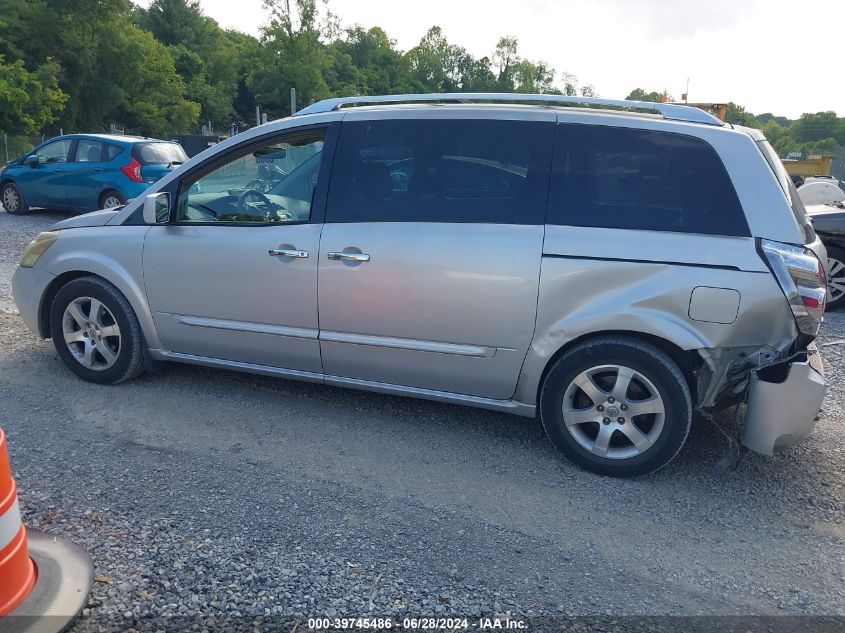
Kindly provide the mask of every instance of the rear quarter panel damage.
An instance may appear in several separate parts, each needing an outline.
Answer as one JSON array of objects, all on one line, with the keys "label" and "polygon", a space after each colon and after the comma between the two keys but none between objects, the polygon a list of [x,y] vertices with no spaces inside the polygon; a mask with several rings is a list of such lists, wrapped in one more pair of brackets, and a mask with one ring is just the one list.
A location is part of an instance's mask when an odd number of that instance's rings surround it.
[{"label": "rear quarter panel damage", "polygon": [[[547,232],[542,263],[535,335],[525,361],[516,397],[520,401],[535,405],[543,372],[551,358],[563,347],[578,339],[607,332],[626,332],[649,335],[668,341],[682,350],[719,350],[725,348],[768,348],[775,354],[787,348],[796,337],[795,324],[782,292],[756,251],[754,239],[734,238],[624,230],[549,226]],[[735,290],[739,295],[739,305],[735,321],[731,323],[703,322],[690,318],[690,303],[693,291],[696,287],[711,287]]]}]

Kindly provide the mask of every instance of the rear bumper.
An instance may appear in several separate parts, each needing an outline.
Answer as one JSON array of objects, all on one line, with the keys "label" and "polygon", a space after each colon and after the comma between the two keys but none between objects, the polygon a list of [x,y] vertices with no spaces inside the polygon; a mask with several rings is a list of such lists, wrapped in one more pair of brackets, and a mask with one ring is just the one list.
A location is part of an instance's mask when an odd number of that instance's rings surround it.
[{"label": "rear bumper", "polygon": [[742,441],[744,445],[758,453],[772,455],[774,450],[803,441],[813,432],[826,389],[821,358],[816,347],[814,343],[808,347],[807,359],[778,363],[752,372],[749,386],[747,411]]}]

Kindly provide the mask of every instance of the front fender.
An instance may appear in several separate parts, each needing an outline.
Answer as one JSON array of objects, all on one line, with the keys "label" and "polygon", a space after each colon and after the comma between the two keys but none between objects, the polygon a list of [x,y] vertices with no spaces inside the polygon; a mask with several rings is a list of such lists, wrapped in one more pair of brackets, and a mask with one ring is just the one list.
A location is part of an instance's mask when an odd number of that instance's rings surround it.
[{"label": "front fender", "polygon": [[[70,229],[61,232],[60,238],[39,260],[38,266],[56,277],[68,273],[84,272],[98,275],[116,287],[128,300],[138,319],[148,346],[152,348],[161,347],[148,304],[144,288],[142,261],[144,237],[150,226],[112,226]],[[96,244],[96,250],[90,248],[89,244]]]}]

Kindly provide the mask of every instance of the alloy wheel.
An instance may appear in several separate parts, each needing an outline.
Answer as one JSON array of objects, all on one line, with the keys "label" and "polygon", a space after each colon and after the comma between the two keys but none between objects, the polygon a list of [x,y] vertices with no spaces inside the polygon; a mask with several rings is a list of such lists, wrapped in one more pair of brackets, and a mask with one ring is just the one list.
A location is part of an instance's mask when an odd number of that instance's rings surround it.
[{"label": "alloy wheel", "polygon": [[20,203],[20,199],[18,194],[14,187],[8,186],[3,189],[2,198],[3,207],[5,208],[7,212],[16,212]]},{"label": "alloy wheel", "polygon": [[120,353],[121,343],[120,329],[111,311],[99,300],[89,297],[79,297],[71,302],[65,309],[62,321],[62,329],[66,345],[76,360],[86,368],[99,371],[105,370],[114,365]]},{"label": "alloy wheel", "polygon": [[828,257],[828,267],[829,271],[828,282],[828,290],[829,294],[828,301],[832,302],[837,300],[845,294],[845,262],[835,258]]},{"label": "alloy wheel", "polygon": [[566,389],[563,400],[563,418],[567,430],[580,446],[598,456],[613,459],[627,459],[643,453],[651,448],[660,436],[664,426],[665,408],[663,400],[654,384],[643,374],[629,367],[613,364],[591,367],[577,375]]},{"label": "alloy wheel", "polygon": [[105,197],[103,201],[103,208],[106,209],[112,208],[123,204],[122,200],[117,196],[112,194]]}]

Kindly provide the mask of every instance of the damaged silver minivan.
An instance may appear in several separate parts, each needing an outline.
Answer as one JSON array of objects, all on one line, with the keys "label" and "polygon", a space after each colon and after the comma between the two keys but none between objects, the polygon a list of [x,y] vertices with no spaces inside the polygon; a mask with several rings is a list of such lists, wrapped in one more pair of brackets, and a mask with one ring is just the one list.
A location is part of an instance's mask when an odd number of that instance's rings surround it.
[{"label": "damaged silver minivan", "polygon": [[318,102],[290,118],[259,126],[208,149],[156,183],[145,196],[120,208],[63,220],[25,248],[13,280],[14,295],[23,320],[39,336],[52,339],[60,358],[81,378],[106,385],[124,381],[169,360],[457,403],[539,418],[553,444],[580,467],[609,476],[634,476],[651,472],[671,462],[686,440],[694,415],[747,400],[742,442],[765,455],[809,436],[826,389],[815,345],[826,301],[825,255],[786,172],[760,131],[731,126],[694,107],[546,95],[444,94],[341,98]]}]

